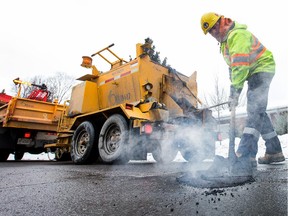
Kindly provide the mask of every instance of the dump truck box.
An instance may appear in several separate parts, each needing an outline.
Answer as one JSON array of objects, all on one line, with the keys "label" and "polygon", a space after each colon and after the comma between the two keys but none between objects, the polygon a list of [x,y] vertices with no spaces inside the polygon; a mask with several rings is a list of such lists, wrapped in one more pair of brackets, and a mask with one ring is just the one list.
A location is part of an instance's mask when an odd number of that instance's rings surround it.
[{"label": "dump truck box", "polygon": [[48,143],[55,142],[57,135],[58,122],[64,110],[64,105],[56,103],[40,101],[17,97],[12,97],[8,103],[0,107],[0,161],[5,161],[10,153],[14,153],[16,158],[14,159],[21,159],[25,152],[34,153],[40,153],[47,150],[43,146]]},{"label": "dump truck box", "polygon": [[13,97],[9,103],[0,107],[0,122],[2,127],[11,128],[18,128],[38,130],[49,131],[57,131],[58,122],[65,106],[57,103],[53,103],[33,100],[22,98]]}]

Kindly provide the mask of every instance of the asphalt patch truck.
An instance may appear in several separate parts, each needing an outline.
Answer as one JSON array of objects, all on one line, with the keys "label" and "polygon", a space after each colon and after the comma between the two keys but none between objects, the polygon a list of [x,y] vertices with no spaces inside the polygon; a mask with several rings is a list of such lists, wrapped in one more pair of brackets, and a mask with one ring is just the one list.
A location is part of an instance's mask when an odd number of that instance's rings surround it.
[{"label": "asphalt patch truck", "polygon": [[[131,160],[146,160],[148,153],[152,153],[154,159],[158,162],[168,162],[173,160],[179,151],[187,161],[195,162],[207,158],[213,157],[215,153],[216,127],[216,122],[210,109],[198,108],[201,103],[197,95],[196,71],[189,77],[175,70],[167,64],[166,58],[161,62],[159,52],[156,52],[152,39],[146,38],[144,44],[136,43],[136,58],[126,61],[118,56],[111,50],[112,44],[89,56],[83,56],[81,66],[92,71],[77,79],[82,82],[73,87],[71,97],[64,109],[58,124],[58,133],[57,142],[45,145],[46,148],[55,149],[62,149],[63,153],[70,152],[72,161],[76,164],[88,164],[97,161],[108,163],[125,163]],[[106,72],[99,71],[93,63],[93,58],[100,58],[112,67]]]}]

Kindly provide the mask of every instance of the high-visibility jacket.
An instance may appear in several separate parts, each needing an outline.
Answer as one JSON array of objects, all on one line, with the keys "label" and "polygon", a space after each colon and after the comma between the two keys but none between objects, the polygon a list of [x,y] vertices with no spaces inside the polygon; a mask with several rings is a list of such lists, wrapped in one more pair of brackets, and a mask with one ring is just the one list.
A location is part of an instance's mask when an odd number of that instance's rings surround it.
[{"label": "high-visibility jacket", "polygon": [[239,23],[235,22],[235,26],[227,32],[226,38],[221,44],[221,52],[226,62],[230,68],[231,74],[230,73],[231,85],[236,89],[242,89],[245,81],[253,74],[258,72],[262,72],[275,73],[275,62],[272,53],[264,46],[260,42],[252,33],[247,30],[247,26]]}]

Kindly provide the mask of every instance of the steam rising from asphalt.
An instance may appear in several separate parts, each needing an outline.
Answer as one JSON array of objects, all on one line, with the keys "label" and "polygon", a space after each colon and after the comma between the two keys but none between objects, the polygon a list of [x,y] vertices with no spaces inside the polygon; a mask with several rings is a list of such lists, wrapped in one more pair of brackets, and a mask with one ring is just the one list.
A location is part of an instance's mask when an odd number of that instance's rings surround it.
[{"label": "steam rising from asphalt", "polygon": [[[189,166],[191,172],[201,169],[203,159],[213,159],[215,152],[215,140],[211,139],[207,134],[210,134],[204,132],[202,128],[198,127],[199,128],[188,126],[180,126],[172,133],[164,134],[163,140],[161,138],[159,143],[161,150],[159,151],[154,150],[148,151],[148,156],[147,158],[148,162],[155,162],[160,165],[165,164],[166,168],[169,167],[169,163],[181,162],[185,167]],[[156,143],[148,143],[155,147]],[[175,160],[176,156],[178,160]],[[179,170],[180,173],[183,170]],[[178,157],[181,155],[183,157]],[[206,165],[205,169],[208,167]]]}]

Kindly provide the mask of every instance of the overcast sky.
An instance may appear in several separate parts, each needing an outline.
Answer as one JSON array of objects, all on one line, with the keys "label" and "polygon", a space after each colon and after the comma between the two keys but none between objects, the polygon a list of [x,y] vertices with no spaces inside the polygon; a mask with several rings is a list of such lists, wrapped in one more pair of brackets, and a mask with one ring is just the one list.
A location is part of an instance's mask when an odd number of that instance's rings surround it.
[{"label": "overcast sky", "polygon": [[200,19],[203,13],[213,11],[231,18],[241,23],[248,25],[248,29],[254,33],[263,44],[273,52],[276,62],[276,75],[271,85],[269,106],[288,105],[287,87],[288,79],[288,50],[287,35],[283,32],[286,28],[286,2],[281,0],[274,2],[256,0],[252,1],[244,0],[240,1],[228,0],[147,0],[143,1],[123,0],[107,0],[103,1],[89,0],[12,0],[6,1],[2,0],[0,4],[0,90],[5,88],[7,93],[11,93],[10,88],[13,79],[19,77],[24,80],[37,75],[51,75],[57,72],[62,72],[79,77],[91,71],[80,67],[83,55],[90,55],[112,43],[116,45],[111,49],[121,57],[129,61],[129,54],[134,58],[136,53],[135,48],[136,43],[143,43],[145,38],[149,37],[153,40],[161,59],[168,58],[168,64],[180,72],[189,76],[194,71],[198,71],[198,89],[200,98],[203,97],[203,92],[209,94],[209,89],[213,89],[214,76],[218,75],[223,86],[229,90],[228,69],[219,51],[219,47],[215,39],[208,35],[204,35],[200,27]]}]

